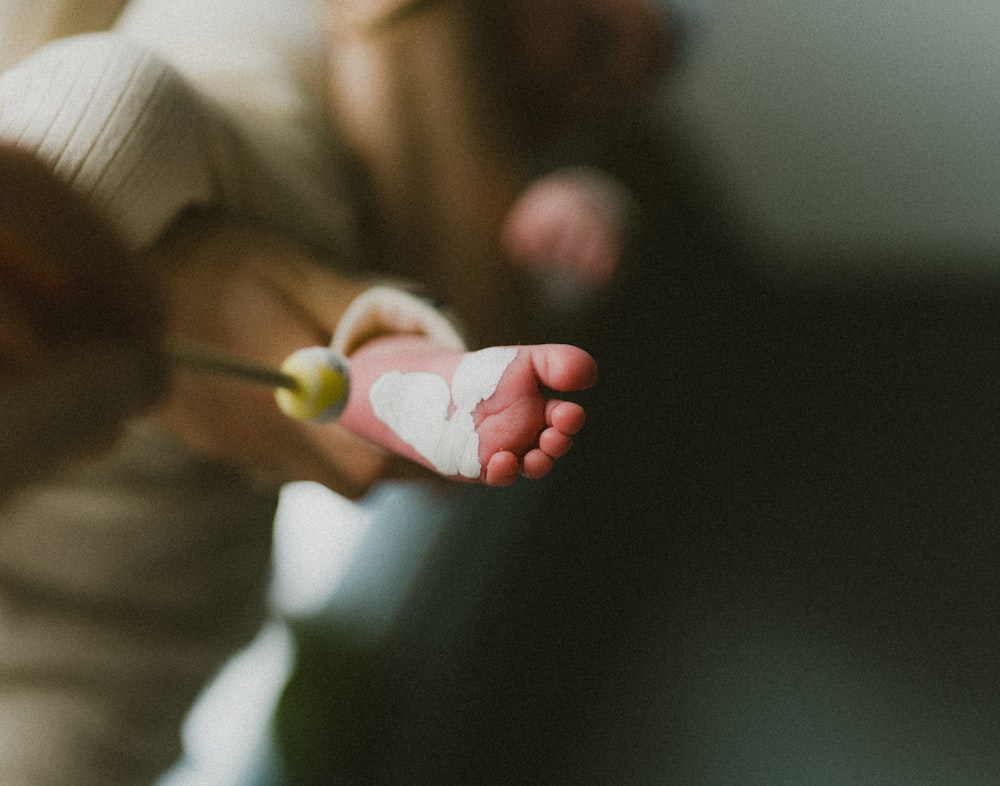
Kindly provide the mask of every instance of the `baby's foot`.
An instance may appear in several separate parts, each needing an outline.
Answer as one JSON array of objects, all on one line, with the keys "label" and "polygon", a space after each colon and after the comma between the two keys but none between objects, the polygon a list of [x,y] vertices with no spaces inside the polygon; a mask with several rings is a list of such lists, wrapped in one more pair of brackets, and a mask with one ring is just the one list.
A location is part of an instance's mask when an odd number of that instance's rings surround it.
[{"label": "baby's foot", "polygon": [[590,354],[569,345],[538,345],[522,347],[494,347],[469,354],[445,348],[415,336],[389,336],[368,343],[351,356],[351,395],[339,423],[367,440],[414,460],[447,477],[504,486],[514,483],[520,475],[533,479],[543,478],[572,446],[572,438],[583,426],[585,415],[581,405],[551,397],[547,390],[567,392],[588,388],[596,381],[596,365]]},{"label": "baby's foot", "polygon": [[619,269],[635,207],[631,193],[614,178],[598,170],[580,167],[557,171],[531,184],[517,199],[502,227],[501,241],[506,252],[514,262],[548,277],[560,279],[584,292],[597,290],[609,283]]}]

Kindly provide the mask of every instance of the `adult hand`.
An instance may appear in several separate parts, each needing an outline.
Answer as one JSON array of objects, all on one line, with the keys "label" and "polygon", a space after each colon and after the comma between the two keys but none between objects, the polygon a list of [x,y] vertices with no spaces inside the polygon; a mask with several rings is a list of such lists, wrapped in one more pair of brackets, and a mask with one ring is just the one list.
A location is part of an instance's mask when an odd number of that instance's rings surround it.
[{"label": "adult hand", "polygon": [[[191,217],[152,252],[153,262],[161,272],[168,322],[168,340],[208,348],[276,368],[293,351],[308,346],[327,345],[343,310],[368,285],[330,270],[289,241],[258,231],[202,217]],[[365,441],[335,424],[318,425],[291,419],[279,411],[270,388],[178,368],[166,403],[153,414],[154,420],[195,452],[238,466],[264,483],[275,484],[305,480],[318,482],[347,497],[360,498],[381,478],[410,476],[430,477],[430,473]]]},{"label": "adult hand", "polygon": [[0,431],[0,497],[35,478],[62,461],[112,440],[124,420],[155,400],[164,390],[164,358],[160,352],[158,312],[151,291],[116,236],[95,213],[28,153],[0,147]]}]

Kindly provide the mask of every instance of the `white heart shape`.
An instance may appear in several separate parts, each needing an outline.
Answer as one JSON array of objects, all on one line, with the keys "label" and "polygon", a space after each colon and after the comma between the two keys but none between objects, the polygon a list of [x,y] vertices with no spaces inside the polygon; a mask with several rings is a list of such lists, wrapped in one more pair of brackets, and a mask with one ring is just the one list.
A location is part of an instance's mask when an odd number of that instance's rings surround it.
[{"label": "white heart shape", "polygon": [[[432,373],[390,371],[380,377],[369,389],[369,399],[376,417],[442,474],[478,479],[482,471],[479,456],[479,437],[475,429],[474,412],[479,403],[493,395],[504,372],[517,354],[516,348],[491,348],[465,355],[456,370],[451,389],[443,378]],[[447,414],[454,398],[456,407],[452,415]]]}]

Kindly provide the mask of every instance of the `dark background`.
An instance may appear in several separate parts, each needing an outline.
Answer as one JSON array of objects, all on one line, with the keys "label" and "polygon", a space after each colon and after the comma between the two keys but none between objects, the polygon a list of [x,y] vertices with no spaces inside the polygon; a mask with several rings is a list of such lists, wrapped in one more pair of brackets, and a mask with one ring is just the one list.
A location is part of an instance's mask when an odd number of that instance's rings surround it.
[{"label": "dark background", "polygon": [[998,595],[1000,400],[998,284],[986,253],[909,253],[875,243],[794,259],[754,233],[707,175],[690,143],[667,128],[623,130],[618,169],[641,192],[648,217],[623,287],[580,326],[563,325],[597,354],[603,374],[598,388],[584,396],[591,417],[574,450],[551,478],[509,494],[470,489],[385,641],[354,646],[330,627],[300,628],[301,663],[284,699],[279,725],[297,784],[436,784],[984,784],[1000,782],[1000,721]]}]

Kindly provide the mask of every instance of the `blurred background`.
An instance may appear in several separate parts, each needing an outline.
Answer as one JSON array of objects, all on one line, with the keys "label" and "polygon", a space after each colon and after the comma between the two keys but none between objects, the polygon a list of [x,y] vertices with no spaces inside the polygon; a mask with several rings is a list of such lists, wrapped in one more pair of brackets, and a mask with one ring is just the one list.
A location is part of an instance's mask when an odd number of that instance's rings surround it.
[{"label": "blurred background", "polygon": [[788,0],[715,0],[702,7],[706,22],[690,50],[688,66],[674,88],[670,110],[679,112],[695,126],[713,162],[755,223],[797,255],[810,256],[829,245],[880,244],[909,251],[946,248],[995,251],[1000,231],[996,217],[1000,185],[996,135],[1000,113],[997,91],[1000,55],[993,39],[1000,23],[1000,7],[984,0],[958,0],[947,5],[926,0],[890,0],[876,4],[841,0],[792,2]]},{"label": "blurred background", "polygon": [[574,452],[548,481],[501,493],[466,488],[446,497],[430,490],[390,486],[358,506],[306,485],[288,489],[277,529],[274,603],[282,618],[224,673],[188,724],[189,759],[163,784],[613,784],[988,784],[1000,782],[1000,586],[997,474],[1000,432],[996,280],[1000,197],[999,4],[984,1],[715,0],[695,5],[699,19],[684,65],[660,95],[661,145],[622,148],[621,171],[639,185],[649,223],[630,280],[583,334],[602,364],[602,385],[586,398],[592,417]]}]

